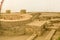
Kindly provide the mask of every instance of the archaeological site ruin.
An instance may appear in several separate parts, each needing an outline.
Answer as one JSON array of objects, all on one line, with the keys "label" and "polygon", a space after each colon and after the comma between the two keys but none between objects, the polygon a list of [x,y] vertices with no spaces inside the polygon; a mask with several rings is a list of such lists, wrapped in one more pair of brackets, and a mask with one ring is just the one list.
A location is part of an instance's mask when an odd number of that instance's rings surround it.
[{"label": "archaeological site ruin", "polygon": [[4,13],[0,13],[0,40],[60,40],[60,12],[26,12],[26,10],[22,10],[19,12],[11,12],[11,10],[6,10],[6,12]]}]

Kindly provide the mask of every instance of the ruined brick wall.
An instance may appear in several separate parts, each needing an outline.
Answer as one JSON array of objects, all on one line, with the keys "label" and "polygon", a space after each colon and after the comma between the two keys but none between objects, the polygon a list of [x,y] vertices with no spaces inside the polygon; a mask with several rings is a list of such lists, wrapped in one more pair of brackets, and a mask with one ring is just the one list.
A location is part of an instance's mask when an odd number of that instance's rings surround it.
[{"label": "ruined brick wall", "polygon": [[[29,20],[21,21],[19,21],[19,19],[24,17],[19,14],[0,14],[0,19],[11,20],[11,21],[3,21],[5,20],[1,21],[0,22],[0,35],[10,36],[21,35],[25,33],[25,26],[24,25],[29,22],[30,18]],[[13,20],[18,20],[18,21],[12,21]]]},{"label": "ruined brick wall", "polygon": [[12,20],[23,18],[24,17],[19,14],[0,14],[0,19]]},{"label": "ruined brick wall", "polygon": [[8,36],[15,35],[20,35],[24,34],[24,26],[20,25],[20,22],[19,21],[15,22],[6,22],[0,21],[0,35],[4,35]]}]

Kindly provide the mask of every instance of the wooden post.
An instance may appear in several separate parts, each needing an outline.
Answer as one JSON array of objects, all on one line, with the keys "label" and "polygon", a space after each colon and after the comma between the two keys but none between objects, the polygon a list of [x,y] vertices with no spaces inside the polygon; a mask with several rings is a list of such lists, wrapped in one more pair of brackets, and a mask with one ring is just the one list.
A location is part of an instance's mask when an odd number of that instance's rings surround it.
[{"label": "wooden post", "polygon": [[1,12],[1,11],[4,0],[2,0],[0,4],[0,14]]}]

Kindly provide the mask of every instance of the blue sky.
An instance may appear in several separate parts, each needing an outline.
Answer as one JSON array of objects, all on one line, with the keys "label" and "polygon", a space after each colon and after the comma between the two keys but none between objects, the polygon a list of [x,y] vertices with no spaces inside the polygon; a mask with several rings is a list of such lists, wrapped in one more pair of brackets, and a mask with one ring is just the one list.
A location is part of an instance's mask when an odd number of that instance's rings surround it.
[{"label": "blue sky", "polygon": [[13,11],[11,12],[20,11],[22,9],[26,9],[28,11],[33,11],[31,12],[36,11],[40,12],[38,11],[48,12],[60,12],[60,0],[5,0],[2,8],[3,13],[6,9],[10,10],[9,9]]}]

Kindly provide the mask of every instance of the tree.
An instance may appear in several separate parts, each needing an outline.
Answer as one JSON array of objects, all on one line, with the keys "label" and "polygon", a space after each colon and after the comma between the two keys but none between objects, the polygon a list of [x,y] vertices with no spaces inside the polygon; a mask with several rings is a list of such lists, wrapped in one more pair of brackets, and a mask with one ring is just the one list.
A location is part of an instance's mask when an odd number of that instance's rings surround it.
[{"label": "tree", "polygon": [[1,12],[1,11],[4,0],[1,0],[0,5],[0,14]]}]

